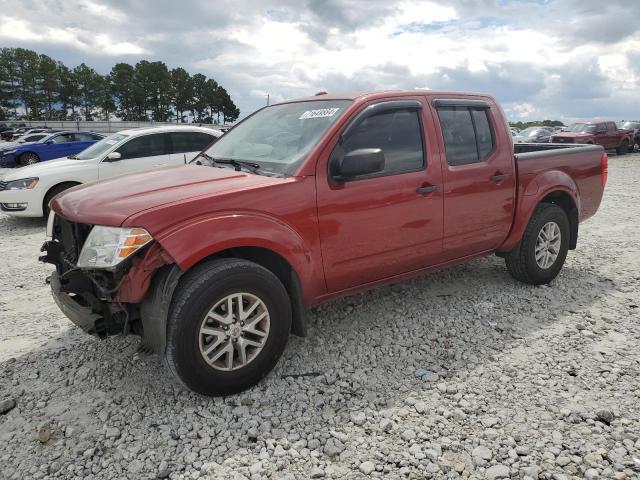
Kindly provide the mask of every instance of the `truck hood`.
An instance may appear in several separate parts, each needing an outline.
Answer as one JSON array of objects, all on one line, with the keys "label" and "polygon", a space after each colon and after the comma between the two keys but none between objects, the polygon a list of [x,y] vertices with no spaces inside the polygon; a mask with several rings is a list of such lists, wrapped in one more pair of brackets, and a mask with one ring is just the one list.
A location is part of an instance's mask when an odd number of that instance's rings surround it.
[{"label": "truck hood", "polygon": [[75,160],[62,157],[63,158],[48,160],[32,165],[19,168],[7,175],[5,175],[3,179],[7,181],[33,177],[37,177],[41,178],[50,173],[57,173],[83,168],[91,160]]},{"label": "truck hood", "polygon": [[286,179],[270,177],[237,171],[233,169],[191,165],[183,165],[145,172],[120,176],[102,182],[78,186],[66,191],[55,199],[52,205],[54,211],[68,220],[75,222],[96,225],[119,226],[132,215],[164,205],[171,205],[200,197],[207,201],[215,201],[210,198],[228,192],[243,190],[286,181]]}]

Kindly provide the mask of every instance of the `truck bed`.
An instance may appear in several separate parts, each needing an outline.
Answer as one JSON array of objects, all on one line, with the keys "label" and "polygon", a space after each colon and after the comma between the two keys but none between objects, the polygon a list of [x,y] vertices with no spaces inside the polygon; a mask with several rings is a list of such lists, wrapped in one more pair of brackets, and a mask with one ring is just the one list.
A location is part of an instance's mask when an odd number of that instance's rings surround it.
[{"label": "truck bed", "polygon": [[546,181],[555,176],[566,176],[573,180],[576,190],[575,195],[581,202],[578,208],[581,221],[594,215],[598,208],[601,201],[604,189],[602,182],[602,158],[604,154],[603,147],[596,145],[568,144],[514,144],[515,163],[518,176],[518,203],[522,204],[523,196],[536,195],[540,186],[555,183]]}]

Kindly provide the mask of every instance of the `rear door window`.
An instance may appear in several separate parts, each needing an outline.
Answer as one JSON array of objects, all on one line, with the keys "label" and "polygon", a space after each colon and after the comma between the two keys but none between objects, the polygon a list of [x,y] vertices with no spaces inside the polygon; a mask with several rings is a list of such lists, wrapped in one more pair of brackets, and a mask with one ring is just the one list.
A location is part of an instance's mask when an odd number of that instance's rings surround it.
[{"label": "rear door window", "polygon": [[438,107],[438,114],[445,146],[447,163],[451,166],[465,165],[485,161],[494,150],[495,142],[495,136],[488,115],[488,110],[461,106]]},{"label": "rear door window", "polygon": [[75,141],[94,141],[94,137],[90,134],[84,133],[76,133],[74,137],[75,137]]},{"label": "rear door window", "polygon": [[151,134],[138,137],[132,139],[117,149],[116,151],[120,153],[123,159],[129,159],[165,155],[170,153],[169,134],[165,133],[160,134]]},{"label": "rear door window", "polygon": [[173,153],[200,152],[210,143],[214,140],[215,136],[202,132],[174,132],[170,134],[173,147]]}]

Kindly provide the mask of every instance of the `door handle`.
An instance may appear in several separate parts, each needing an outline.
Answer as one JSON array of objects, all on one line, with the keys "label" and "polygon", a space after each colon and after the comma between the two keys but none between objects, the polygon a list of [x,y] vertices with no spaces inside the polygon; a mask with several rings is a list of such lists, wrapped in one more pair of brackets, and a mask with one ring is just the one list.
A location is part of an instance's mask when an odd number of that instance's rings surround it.
[{"label": "door handle", "polygon": [[435,192],[439,190],[439,186],[433,185],[427,185],[429,186],[424,186],[416,188],[416,192],[421,195],[427,195],[431,193]]},{"label": "door handle", "polygon": [[495,174],[490,177],[490,180],[495,182],[497,183],[504,180],[511,176],[508,174],[503,174],[499,172],[496,172]]}]

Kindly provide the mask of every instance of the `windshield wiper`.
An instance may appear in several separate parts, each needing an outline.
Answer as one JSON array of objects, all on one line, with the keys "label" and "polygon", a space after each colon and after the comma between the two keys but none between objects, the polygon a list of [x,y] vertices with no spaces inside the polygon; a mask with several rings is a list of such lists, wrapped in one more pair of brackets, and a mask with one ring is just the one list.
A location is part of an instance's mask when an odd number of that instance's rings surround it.
[{"label": "windshield wiper", "polygon": [[260,164],[253,162],[240,160],[230,159],[214,159],[215,164],[228,164],[234,166],[236,171],[241,171],[242,167],[249,169],[251,172],[256,173],[261,168]]},{"label": "windshield wiper", "polygon": [[[241,171],[242,167],[243,168],[247,169],[253,173],[258,173],[261,168],[261,165],[257,163],[248,161],[225,158],[216,158],[211,156],[204,152],[201,152],[198,156],[203,158],[210,162],[211,162],[211,166],[230,165],[234,167],[236,171]],[[195,164],[202,164],[202,162],[195,160]]]}]

